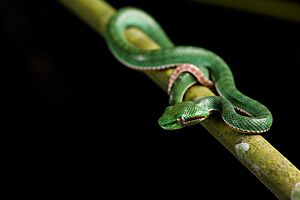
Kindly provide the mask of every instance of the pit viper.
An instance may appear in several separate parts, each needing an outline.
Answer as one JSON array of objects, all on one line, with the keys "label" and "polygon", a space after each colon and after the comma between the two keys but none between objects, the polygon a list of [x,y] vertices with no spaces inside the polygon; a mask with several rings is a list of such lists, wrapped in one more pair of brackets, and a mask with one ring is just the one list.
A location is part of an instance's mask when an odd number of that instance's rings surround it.
[{"label": "pit viper", "polygon": [[[108,46],[115,58],[128,67],[137,70],[143,71],[162,70],[173,68],[175,69],[169,80],[168,91],[170,104],[159,119],[158,122],[161,127],[168,130],[178,129],[189,125],[196,124],[209,117],[212,112],[216,111],[220,112],[223,120],[228,126],[237,131],[249,134],[259,134],[268,131],[272,124],[273,119],[271,113],[267,107],[243,94],[236,88],[233,75],[229,67],[222,58],[211,51],[203,48],[191,46],[175,46],[155,19],[145,12],[137,8],[129,7],[119,9],[112,17],[107,24],[105,37]],[[153,50],[145,50],[135,46],[126,39],[125,30],[130,27],[134,27],[139,29],[159,45],[161,48]],[[200,83],[205,86],[210,87],[214,87],[219,96],[198,97],[191,101],[183,101],[183,96],[187,89],[196,83]]]}]

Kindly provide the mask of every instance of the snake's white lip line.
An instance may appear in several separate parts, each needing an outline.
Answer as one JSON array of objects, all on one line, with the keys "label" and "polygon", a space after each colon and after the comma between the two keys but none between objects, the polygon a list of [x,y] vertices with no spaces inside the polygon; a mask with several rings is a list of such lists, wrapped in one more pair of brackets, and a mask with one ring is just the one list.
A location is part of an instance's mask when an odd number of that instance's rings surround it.
[{"label": "snake's white lip line", "polygon": [[199,122],[204,120],[205,119],[207,118],[205,117],[192,117],[194,118],[185,119],[185,121],[179,124],[186,125],[188,125],[194,122]]}]

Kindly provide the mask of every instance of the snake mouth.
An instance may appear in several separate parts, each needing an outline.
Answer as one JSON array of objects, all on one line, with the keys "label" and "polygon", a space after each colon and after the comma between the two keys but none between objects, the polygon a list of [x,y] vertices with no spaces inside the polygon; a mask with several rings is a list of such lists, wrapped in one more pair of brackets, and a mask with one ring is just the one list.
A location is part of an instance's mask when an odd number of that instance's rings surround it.
[{"label": "snake mouth", "polygon": [[179,117],[177,120],[178,124],[180,124],[184,126],[193,125],[198,123],[206,119],[208,117],[202,116],[197,116],[188,118]]},{"label": "snake mouth", "polygon": [[169,122],[164,121],[164,119],[162,116],[158,121],[159,124],[163,129],[168,130],[174,130],[183,128],[183,127],[192,125],[197,124],[201,121],[202,121],[208,117],[204,116],[198,116],[186,118],[181,116],[182,117],[177,118],[177,120],[167,121]]}]

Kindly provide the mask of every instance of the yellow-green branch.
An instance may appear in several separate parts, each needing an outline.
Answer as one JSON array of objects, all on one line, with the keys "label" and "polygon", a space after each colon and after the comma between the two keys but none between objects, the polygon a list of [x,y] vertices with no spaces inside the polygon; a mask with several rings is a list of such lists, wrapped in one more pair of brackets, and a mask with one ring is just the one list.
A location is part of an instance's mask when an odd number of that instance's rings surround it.
[{"label": "yellow-green branch", "polygon": [[192,0],[200,3],[204,3],[213,5],[226,7],[234,9],[246,11],[269,16],[279,18],[296,22],[300,23],[300,4],[292,1],[286,0],[261,0],[257,1],[253,0],[242,0],[244,1],[238,0]]},{"label": "yellow-green branch", "polygon": [[[280,199],[287,199],[300,200],[300,171],[291,163],[260,135],[244,135],[236,132],[229,128],[217,117],[211,117],[201,123],[219,142],[220,142],[265,185]],[[112,6],[105,2],[100,0],[57,0],[69,9],[102,36],[104,35],[106,25],[115,10]],[[132,28],[126,32],[128,39],[135,45],[141,48],[148,49],[160,48],[151,39],[138,30]],[[166,91],[167,85],[171,70],[165,70],[167,71],[151,72],[145,73],[157,84]],[[189,100],[196,96],[202,96],[213,95],[213,93],[207,88],[200,86],[194,86],[186,92],[185,100]]]}]

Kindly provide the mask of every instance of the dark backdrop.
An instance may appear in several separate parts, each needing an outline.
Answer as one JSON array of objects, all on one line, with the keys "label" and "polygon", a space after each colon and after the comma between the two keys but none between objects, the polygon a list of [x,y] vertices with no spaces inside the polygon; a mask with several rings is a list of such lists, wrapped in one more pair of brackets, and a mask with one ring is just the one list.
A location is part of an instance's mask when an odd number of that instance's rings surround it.
[{"label": "dark backdrop", "polygon": [[[190,127],[176,131],[164,131],[158,126],[157,121],[167,105],[168,96],[149,79],[141,73],[128,69],[117,62],[108,51],[104,40],[75,16],[55,1],[46,0],[42,1],[26,0],[28,1],[7,0],[0,3],[1,15],[0,33],[2,74],[4,82],[2,86],[5,112],[3,124],[9,127],[2,133],[11,136],[7,152],[13,152],[12,159],[17,162],[16,172],[20,172],[20,167],[24,167],[19,175],[27,178],[25,166],[34,174],[40,174],[36,181],[54,181],[52,191],[63,190],[76,194],[87,188],[102,195],[102,190],[107,191],[111,196],[118,195],[133,197],[180,197],[186,200],[193,196],[199,199],[263,199],[275,199],[272,193],[244,167],[217,141],[202,126]],[[298,119],[295,114],[299,112],[297,95],[298,89],[300,58],[300,24],[273,18],[185,1],[174,1],[166,6],[159,1],[108,1],[116,8],[129,5],[139,7],[150,13],[159,21],[175,44],[200,46],[211,50],[220,55],[230,66],[235,76],[237,86],[241,91],[266,105],[273,112],[274,124],[272,129],[263,136],[296,166],[300,166],[299,152]]]}]

